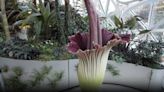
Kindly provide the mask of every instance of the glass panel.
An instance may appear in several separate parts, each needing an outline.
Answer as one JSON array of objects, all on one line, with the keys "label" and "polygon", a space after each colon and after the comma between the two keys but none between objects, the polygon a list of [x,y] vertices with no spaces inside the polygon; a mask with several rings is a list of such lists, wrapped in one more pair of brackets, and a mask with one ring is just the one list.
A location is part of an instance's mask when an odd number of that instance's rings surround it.
[{"label": "glass panel", "polygon": [[164,1],[162,0],[158,0],[157,5],[153,8],[155,8],[155,15],[154,22],[155,28],[164,28]]}]

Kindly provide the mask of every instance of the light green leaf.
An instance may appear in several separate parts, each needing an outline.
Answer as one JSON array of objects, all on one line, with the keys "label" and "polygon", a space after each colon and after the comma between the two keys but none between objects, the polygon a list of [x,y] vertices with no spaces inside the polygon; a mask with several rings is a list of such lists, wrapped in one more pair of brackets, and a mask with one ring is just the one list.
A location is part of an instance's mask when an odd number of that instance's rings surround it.
[{"label": "light green leaf", "polygon": [[48,2],[46,6],[46,11],[48,12],[48,16],[51,12],[50,7],[50,4]]},{"label": "light green leaf", "polygon": [[34,24],[34,28],[36,32],[36,35],[39,36],[42,30],[42,23],[43,22],[39,21],[38,22]]},{"label": "light green leaf", "polygon": [[114,21],[115,25],[119,28],[123,28],[123,23],[118,17],[114,16]]},{"label": "light green leaf", "polygon": [[27,24],[34,21],[36,17],[37,19],[38,16],[42,16],[41,15],[40,13],[34,13],[30,15],[24,20],[25,25],[26,24]]}]

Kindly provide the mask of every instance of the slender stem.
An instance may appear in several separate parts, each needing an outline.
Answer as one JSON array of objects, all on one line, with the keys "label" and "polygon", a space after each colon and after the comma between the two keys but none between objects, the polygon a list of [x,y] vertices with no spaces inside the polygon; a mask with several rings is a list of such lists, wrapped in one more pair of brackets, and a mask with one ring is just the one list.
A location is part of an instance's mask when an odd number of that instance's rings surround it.
[{"label": "slender stem", "polygon": [[98,43],[101,47],[102,45],[102,32],[100,26],[100,21],[98,17],[97,18],[97,23],[98,35]]},{"label": "slender stem", "polygon": [[6,41],[10,40],[10,35],[8,22],[6,14],[5,5],[5,1],[4,0],[0,0],[0,5],[2,17],[3,24],[3,28],[5,32],[6,37]]},{"label": "slender stem", "polygon": [[99,41],[101,41],[102,37],[101,36],[100,26],[98,16],[96,13],[96,9],[95,11],[93,4],[94,5],[92,1],[93,0],[84,0],[85,5],[88,13],[89,19],[89,36],[90,34],[89,39],[90,43],[89,41],[89,47],[87,48],[91,49],[95,46],[92,45],[96,44],[100,44],[101,45]]},{"label": "slender stem", "polygon": [[70,0],[65,0],[65,31],[68,32],[68,35],[65,36],[67,36],[70,35],[69,30],[69,20],[70,16],[69,18],[70,12],[69,14],[70,8],[69,10],[70,6],[69,8]]}]

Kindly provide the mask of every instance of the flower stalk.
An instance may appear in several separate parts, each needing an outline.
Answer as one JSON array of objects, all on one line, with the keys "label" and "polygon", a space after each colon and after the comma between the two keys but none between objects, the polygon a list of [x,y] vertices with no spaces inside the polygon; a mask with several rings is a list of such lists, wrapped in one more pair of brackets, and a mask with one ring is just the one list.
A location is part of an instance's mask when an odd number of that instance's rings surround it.
[{"label": "flower stalk", "polygon": [[93,47],[93,44],[97,44],[102,45],[101,40],[102,42],[102,37],[100,27],[98,14],[96,14],[96,11],[93,5],[93,4],[92,0],[84,0],[85,5],[88,13],[89,21],[89,36],[90,34],[89,39],[89,45],[88,43],[89,47],[86,48],[91,49],[93,49],[94,45]]}]

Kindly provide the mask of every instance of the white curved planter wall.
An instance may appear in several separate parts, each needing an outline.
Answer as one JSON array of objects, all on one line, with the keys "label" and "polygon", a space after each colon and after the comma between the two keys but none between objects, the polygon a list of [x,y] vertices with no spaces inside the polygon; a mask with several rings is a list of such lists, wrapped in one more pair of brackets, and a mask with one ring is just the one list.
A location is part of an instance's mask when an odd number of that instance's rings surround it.
[{"label": "white curved planter wall", "polygon": [[[119,64],[121,63],[116,63],[112,61],[109,61],[111,62],[107,62],[109,63],[116,67],[118,67],[116,68],[120,71],[120,75],[118,76],[113,76],[108,72],[106,73],[107,75],[105,79],[105,81],[112,82],[112,83],[127,84],[125,85],[129,86],[141,89],[146,90],[148,89],[151,76],[151,70],[152,69],[141,66],[137,65],[139,66],[133,64],[125,63]],[[107,78],[108,77],[110,78]]]},{"label": "white curved planter wall", "polygon": [[[150,83],[150,90],[155,92],[159,91],[158,92],[164,92],[164,70],[158,70],[154,69],[153,72]],[[161,90],[162,88],[162,91]]]},{"label": "white curved planter wall", "polygon": [[[53,61],[45,62],[30,60],[17,60],[5,58],[0,58],[0,67],[3,66],[7,66],[11,69],[15,67],[21,67],[23,69],[24,73],[22,79],[24,80],[28,80],[32,77],[30,77],[34,71],[36,68],[36,70],[40,70],[43,66],[52,66],[52,70],[51,70],[50,74],[56,72],[54,71],[60,72],[64,72],[63,78],[62,79],[58,84],[56,89],[59,90],[63,89],[64,88],[68,88],[68,60],[63,60],[59,61],[57,60]],[[5,77],[8,77],[13,74],[10,72],[6,74],[5,73]]]},{"label": "white curved planter wall", "polygon": [[[112,76],[112,74],[110,72],[106,71],[106,74],[104,79],[104,83],[112,83],[125,85],[143,90],[153,90],[151,89],[157,90],[161,90],[162,85],[162,81],[164,77],[164,70],[153,70],[153,69],[137,65],[126,63],[117,63],[113,61],[108,61],[108,63],[113,65],[116,69],[120,71],[120,75],[118,76]],[[29,77],[33,71],[35,69],[39,70],[42,66],[46,65],[47,66],[52,66],[52,69],[50,73],[55,71],[60,72],[62,72],[63,70],[64,74],[62,80],[58,83],[57,88],[59,90],[65,89],[68,88],[79,85],[76,71],[76,67],[78,63],[78,61],[77,59],[65,60],[58,60],[46,62],[35,61],[31,60],[17,60],[5,58],[0,58],[0,67],[6,65],[10,68],[19,66],[20,68],[21,66],[24,71],[25,72],[22,79],[27,80],[31,77]],[[9,73],[4,75],[6,75],[6,77],[10,75],[12,73]]]}]

